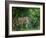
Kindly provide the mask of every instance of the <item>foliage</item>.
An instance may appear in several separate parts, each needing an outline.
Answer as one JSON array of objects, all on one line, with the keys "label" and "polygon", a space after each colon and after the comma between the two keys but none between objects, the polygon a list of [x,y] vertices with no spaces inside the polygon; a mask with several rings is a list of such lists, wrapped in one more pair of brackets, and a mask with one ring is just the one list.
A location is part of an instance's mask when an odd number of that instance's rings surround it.
[{"label": "foliage", "polygon": [[22,31],[26,30],[24,31],[29,30],[39,30],[40,28],[40,8],[28,8],[24,7],[26,8],[22,7],[12,7],[12,22],[16,16],[16,20],[17,19],[20,17],[29,17],[29,21],[30,21],[28,25],[26,27],[26,24],[20,25],[15,25],[13,22],[14,26],[14,28],[13,26],[12,24],[13,29],[12,27],[12,29],[15,31],[15,30],[18,31]]}]

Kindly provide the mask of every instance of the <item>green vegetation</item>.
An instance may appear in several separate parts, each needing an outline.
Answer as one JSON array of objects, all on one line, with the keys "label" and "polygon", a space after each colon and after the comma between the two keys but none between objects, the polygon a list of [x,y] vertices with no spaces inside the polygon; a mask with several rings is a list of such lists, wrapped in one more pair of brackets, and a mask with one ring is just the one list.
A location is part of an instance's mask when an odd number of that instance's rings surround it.
[{"label": "green vegetation", "polygon": [[[40,28],[40,8],[28,8],[24,7],[26,8],[22,7],[12,7],[12,30],[15,31],[20,31],[33,30],[39,30]],[[19,24],[16,22],[20,22],[15,20],[18,20],[19,17],[20,19],[23,18],[23,20],[25,16],[25,18],[28,17],[26,21],[27,21],[28,19],[29,23],[25,23],[25,21],[23,24]]]}]

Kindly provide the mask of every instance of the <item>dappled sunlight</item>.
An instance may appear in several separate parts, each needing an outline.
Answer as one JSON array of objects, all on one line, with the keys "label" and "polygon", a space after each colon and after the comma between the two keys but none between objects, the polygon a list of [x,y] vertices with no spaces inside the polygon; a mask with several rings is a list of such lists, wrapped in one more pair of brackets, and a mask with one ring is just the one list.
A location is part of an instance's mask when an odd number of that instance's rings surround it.
[{"label": "dappled sunlight", "polygon": [[15,31],[21,31],[34,30],[39,30],[40,28],[39,29],[40,25],[40,8],[30,8],[18,7],[13,7],[12,10],[12,30]]}]

